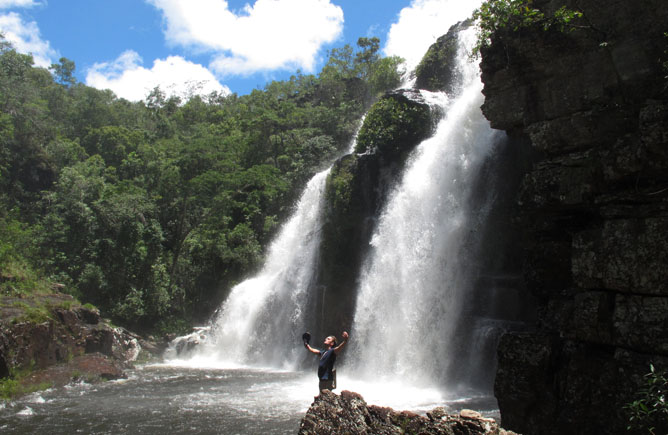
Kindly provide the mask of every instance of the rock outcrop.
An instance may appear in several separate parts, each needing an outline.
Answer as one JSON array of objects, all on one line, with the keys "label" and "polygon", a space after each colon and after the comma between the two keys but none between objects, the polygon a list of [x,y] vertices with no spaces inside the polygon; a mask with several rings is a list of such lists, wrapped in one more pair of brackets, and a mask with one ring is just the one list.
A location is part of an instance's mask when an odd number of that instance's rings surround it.
[{"label": "rock outcrop", "polygon": [[[538,321],[534,331],[506,335],[501,341],[495,389],[504,427],[528,434],[597,433],[625,433],[628,419],[623,406],[633,401],[651,362],[659,369],[668,368],[668,217],[668,86],[662,64],[666,59],[668,11],[664,0],[603,2],[599,0],[545,0],[533,2],[549,15],[563,5],[584,12],[576,30],[569,33],[539,28],[501,29],[492,37],[492,46],[482,52],[481,70],[486,100],[482,109],[494,128],[506,130],[510,136],[530,141],[536,157],[517,195],[518,222],[524,233],[521,255],[525,264],[525,283],[538,299]],[[656,429],[668,433],[668,426]]]},{"label": "rock outcrop", "polygon": [[369,242],[376,218],[384,202],[389,188],[400,172],[409,153],[434,130],[434,117],[429,107],[422,99],[418,91],[402,90],[386,94],[370,108],[359,133],[355,152],[340,159],[333,165],[325,188],[326,214],[322,232],[321,251],[316,285],[321,288],[313,293],[318,296],[316,312],[324,314],[317,320],[321,329],[311,330],[316,335],[327,335],[342,328],[349,328],[352,322],[355,283]]},{"label": "rock outcrop", "polygon": [[455,25],[444,35],[438,38],[436,42],[431,45],[416,68],[415,75],[415,87],[419,89],[423,89],[435,92],[438,91],[444,91],[449,94],[453,93],[461,83],[461,74],[456,64],[459,44],[458,39],[459,32],[468,28],[472,25],[472,20],[468,20]]},{"label": "rock outcrop", "polygon": [[513,433],[500,428],[493,419],[483,417],[475,411],[463,410],[457,415],[450,415],[442,408],[436,408],[424,416],[408,411],[396,411],[390,408],[368,405],[359,394],[345,390],[339,395],[329,391],[325,391],[316,398],[301,422],[299,431],[300,435],[342,434],[359,435],[421,434],[458,435],[512,435]]},{"label": "rock outcrop", "polygon": [[20,374],[19,381],[23,384],[62,385],[75,378],[91,381],[98,379],[114,379],[124,376],[123,372],[137,356],[140,350],[139,337],[121,328],[114,327],[101,318],[98,310],[79,305],[71,296],[63,294],[36,295],[29,298],[2,298],[2,315],[0,319],[0,379]]}]

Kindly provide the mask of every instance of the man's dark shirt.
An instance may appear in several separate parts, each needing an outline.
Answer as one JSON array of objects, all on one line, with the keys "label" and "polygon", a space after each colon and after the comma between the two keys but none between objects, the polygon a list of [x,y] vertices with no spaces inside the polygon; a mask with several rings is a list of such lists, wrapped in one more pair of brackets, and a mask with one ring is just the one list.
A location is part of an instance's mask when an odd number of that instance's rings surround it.
[{"label": "man's dark shirt", "polygon": [[320,380],[328,380],[332,379],[332,372],[336,358],[336,354],[333,348],[325,351],[319,351],[320,357],[318,371],[318,376]]}]

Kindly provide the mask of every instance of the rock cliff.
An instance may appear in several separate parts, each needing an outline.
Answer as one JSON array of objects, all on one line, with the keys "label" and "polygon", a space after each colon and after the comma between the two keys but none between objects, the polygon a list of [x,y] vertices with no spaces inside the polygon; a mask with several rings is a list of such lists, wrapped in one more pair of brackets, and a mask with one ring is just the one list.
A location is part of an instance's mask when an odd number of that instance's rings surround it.
[{"label": "rock cliff", "polygon": [[383,435],[412,433],[416,434],[463,435],[512,435],[513,433],[500,428],[494,420],[482,417],[479,413],[464,409],[457,415],[448,415],[444,408],[436,408],[424,416],[406,411],[396,411],[390,408],[368,405],[359,394],[343,390],[340,396],[327,390],[316,397],[300,425],[299,435],[343,434],[358,435]]},{"label": "rock cliff", "polygon": [[[528,434],[597,433],[625,433],[628,418],[623,406],[633,400],[651,363],[663,370],[668,367],[668,138],[668,99],[666,73],[662,68],[667,49],[668,11],[664,0],[647,0],[642,2],[586,0],[545,0],[533,2],[549,15],[563,5],[584,12],[573,33],[533,28],[501,29],[492,36],[492,46],[483,50],[481,66],[485,100],[482,110],[494,128],[506,130],[511,137],[530,142],[534,156],[517,195],[516,221],[524,231],[520,253],[524,266],[524,281],[538,300],[538,320],[533,331],[505,335],[499,346],[495,388],[504,427]],[[668,433],[668,426],[657,429]]]}]

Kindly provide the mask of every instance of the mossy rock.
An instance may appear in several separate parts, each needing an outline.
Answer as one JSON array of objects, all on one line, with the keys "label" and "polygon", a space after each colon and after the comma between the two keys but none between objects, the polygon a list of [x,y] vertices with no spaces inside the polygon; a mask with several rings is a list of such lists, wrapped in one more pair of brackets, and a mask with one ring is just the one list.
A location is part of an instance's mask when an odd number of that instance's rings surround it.
[{"label": "mossy rock", "polygon": [[359,154],[368,153],[380,153],[385,160],[396,160],[401,158],[423,140],[427,138],[432,131],[432,124],[429,106],[423,102],[415,95],[408,97],[409,93],[404,91],[387,94],[374,104],[368,112],[358,136],[355,152]]},{"label": "mossy rock", "polygon": [[447,34],[439,37],[435,43],[431,45],[418,65],[415,72],[416,76],[415,88],[422,89],[432,91],[432,92],[443,91],[447,93],[453,93],[460,83],[461,79],[461,74],[458,70],[457,66],[458,36],[459,32],[471,26],[472,20],[466,20],[451,27]]},{"label": "mossy rock", "polygon": [[348,213],[351,205],[353,188],[354,170],[356,166],[356,158],[352,155],[348,155],[336,162],[329,175],[327,180],[325,194],[327,203],[336,214],[340,215]]}]

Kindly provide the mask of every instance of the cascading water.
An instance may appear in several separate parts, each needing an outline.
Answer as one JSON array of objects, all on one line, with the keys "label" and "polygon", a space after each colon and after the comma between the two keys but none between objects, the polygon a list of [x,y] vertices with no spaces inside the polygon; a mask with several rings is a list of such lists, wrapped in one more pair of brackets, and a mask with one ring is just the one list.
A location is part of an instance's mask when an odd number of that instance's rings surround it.
[{"label": "cascading water", "polygon": [[472,205],[473,186],[483,164],[490,155],[497,136],[483,117],[479,108],[483,101],[477,65],[469,62],[466,47],[470,47],[474,36],[470,30],[460,34],[459,64],[464,82],[458,95],[440,103],[445,116],[438,125],[435,135],[418,146],[410,158],[402,178],[390,195],[371,242],[372,248],[363,268],[359,286],[351,342],[345,366],[363,380],[385,384],[397,381],[405,385],[449,387],[448,373],[451,365],[465,359],[453,345],[463,303],[473,284],[473,271],[470,265],[476,254],[476,231],[486,215],[486,204]]},{"label": "cascading water", "polygon": [[234,287],[214,325],[213,339],[219,359],[245,364],[251,363],[279,367],[293,367],[297,357],[294,344],[298,333],[304,330],[304,310],[314,269],[314,263],[320,240],[319,230],[322,194],[329,169],[313,177],[308,184],[297,205],[297,211],[282,229],[279,235],[271,247],[262,271],[256,276]]},{"label": "cascading water", "polygon": [[[258,274],[234,287],[212,324],[209,332],[205,334],[196,332],[197,338],[202,340],[193,352],[186,352],[190,365],[199,365],[233,367],[238,366],[272,367],[290,370],[295,369],[303,356],[303,348],[295,346],[305,328],[309,292],[316,268],[317,254],[320,244],[321,220],[325,183],[331,168],[317,174],[309,181],[296,206],[295,212],[283,227],[270,246],[264,265]],[[353,151],[356,134],[350,145],[347,154]],[[187,342],[193,338],[183,337]],[[168,356],[174,358],[175,352]]]},{"label": "cascading water", "polygon": [[304,310],[314,269],[314,263],[320,239],[319,230],[322,194],[329,169],[319,173],[310,180],[298,203],[295,213],[284,226],[270,247],[265,264],[258,274],[234,287],[212,325],[211,331],[206,340],[191,357],[194,363],[200,362],[228,366],[249,365],[294,368],[296,333],[304,329]]},{"label": "cascading water", "polygon": [[[484,383],[489,384],[489,358],[500,328],[522,313],[507,312],[522,307],[513,272],[504,275],[503,267],[491,267],[477,279],[481,234],[486,218],[495,180],[483,170],[493,150],[496,137],[480,113],[481,89],[476,64],[468,63],[463,49],[459,56],[464,82],[458,95],[423,94],[426,100],[445,114],[434,137],[421,144],[409,159],[406,171],[386,203],[371,243],[371,251],[362,271],[349,347],[343,351],[339,373],[340,388],[360,392],[368,403],[422,411],[436,406],[469,407],[494,416],[497,404],[489,394],[471,397],[456,389],[459,380],[471,379],[461,375],[488,373]],[[298,336],[323,312],[315,312],[313,292],[325,292],[314,285],[319,246],[323,192],[328,170],[316,175],[307,186],[294,213],[271,246],[265,264],[259,274],[234,288],[211,326],[179,339],[165,364],[141,365],[131,372],[129,379],[94,385],[84,383],[37,393],[0,406],[0,427],[5,432],[16,428],[15,433],[165,433],[294,433],[317,390],[314,365],[308,372],[293,371],[306,355]],[[480,0],[442,0],[442,7],[452,13],[452,20],[443,22],[444,31],[458,20],[467,17]],[[485,287],[483,298],[472,287]]]}]

